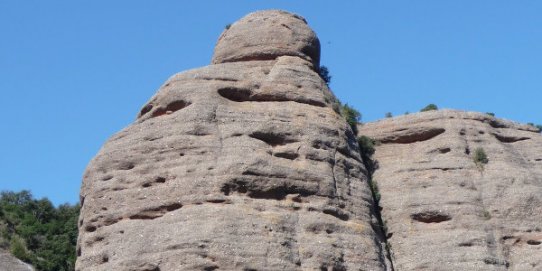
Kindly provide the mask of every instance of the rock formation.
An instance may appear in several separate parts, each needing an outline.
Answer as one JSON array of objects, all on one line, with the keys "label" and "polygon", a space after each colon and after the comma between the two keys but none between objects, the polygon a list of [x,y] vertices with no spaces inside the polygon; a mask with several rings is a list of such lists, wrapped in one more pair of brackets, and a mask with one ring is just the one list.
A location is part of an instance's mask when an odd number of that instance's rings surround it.
[{"label": "rock formation", "polygon": [[34,271],[34,269],[30,265],[25,263],[11,255],[10,253],[0,248],[0,271]]},{"label": "rock formation", "polygon": [[91,162],[85,172],[81,192],[81,211],[76,270],[135,270],[139,271],[176,270],[385,270],[390,269],[374,210],[374,204],[354,134],[334,108],[336,99],[319,76],[319,41],[304,19],[296,15],[280,11],[264,11],[250,14],[224,31],[218,41],[211,65],[177,74],[170,78],[140,111],[135,122],[111,138]]},{"label": "rock formation", "polygon": [[[532,127],[494,118],[485,114],[445,110],[420,113],[388,119],[358,126],[359,133],[377,140],[376,152],[368,159],[368,154],[359,152],[356,136],[337,111],[337,101],[318,74],[320,54],[319,40],[302,17],[281,11],[263,11],[250,14],[227,28],[218,39],[211,65],[177,74],[168,80],[140,111],[135,122],[109,139],[85,171],[81,193],[77,271],[118,270],[145,271],[198,270],[542,270],[542,136]],[[486,153],[488,160],[472,158],[476,152]]]},{"label": "rock formation", "polygon": [[[478,113],[443,110],[408,115],[359,126],[360,134],[374,138],[378,143],[373,158],[377,165],[372,177],[379,189],[381,213],[387,229],[388,242],[391,249],[395,270],[542,270],[542,137],[534,127],[501,120],[485,114]],[[489,159],[487,164],[474,161],[473,156],[477,148],[482,148]]]}]

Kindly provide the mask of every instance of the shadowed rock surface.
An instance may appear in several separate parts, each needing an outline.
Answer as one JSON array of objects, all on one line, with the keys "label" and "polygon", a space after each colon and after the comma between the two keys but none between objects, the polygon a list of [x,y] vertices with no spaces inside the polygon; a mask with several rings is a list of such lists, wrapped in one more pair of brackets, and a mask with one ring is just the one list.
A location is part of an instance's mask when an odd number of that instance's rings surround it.
[{"label": "shadowed rock surface", "polygon": [[[382,218],[386,224],[395,270],[542,270],[542,136],[533,127],[499,119],[480,113],[444,110],[412,114],[358,126],[360,133],[380,141],[373,156],[379,165],[372,177],[379,187]],[[490,161],[486,164],[476,164],[472,158],[476,148],[483,148]]]},{"label": "shadowed rock surface", "polygon": [[251,14],[235,23],[221,35],[216,48],[212,65],[180,73],[170,78],[140,111],[135,122],[109,139],[88,166],[83,179],[79,231],[77,270],[377,270],[389,269],[373,211],[373,201],[354,135],[342,117],[334,111],[335,98],[318,74],[319,42],[302,17],[280,11],[264,11]]}]

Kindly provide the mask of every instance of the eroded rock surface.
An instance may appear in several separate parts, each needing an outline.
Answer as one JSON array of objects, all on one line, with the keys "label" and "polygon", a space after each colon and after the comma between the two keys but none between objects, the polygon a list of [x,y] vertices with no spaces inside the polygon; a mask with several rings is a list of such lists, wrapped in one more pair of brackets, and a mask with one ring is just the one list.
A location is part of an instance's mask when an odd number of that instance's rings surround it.
[{"label": "eroded rock surface", "polygon": [[221,37],[216,47],[213,65],[180,73],[170,78],[141,110],[135,122],[111,138],[91,162],[85,172],[81,192],[81,211],[76,270],[386,270],[388,265],[373,210],[373,201],[354,135],[341,116],[332,109],[336,99],[316,72],[319,56],[318,40],[302,18],[282,11],[266,11],[251,14],[232,25]]},{"label": "eroded rock surface", "polygon": [[[378,166],[372,177],[378,186],[381,199],[382,217],[388,230],[388,234],[395,270],[542,270],[542,137],[534,127],[514,123],[479,113],[444,110],[412,114],[367,124],[359,127],[360,134],[371,137],[380,142],[373,157]],[[484,165],[473,161],[473,153],[478,148],[483,148],[490,162]]]},{"label": "eroded rock surface", "polygon": [[270,10],[263,12],[256,12],[249,14],[243,18],[227,27],[220,37],[216,46],[212,60],[212,64],[241,61],[260,60],[273,60],[280,56],[296,56],[311,61],[316,68],[319,68],[320,54],[320,45],[319,40],[311,28],[307,27],[307,22],[303,17],[278,10]]}]

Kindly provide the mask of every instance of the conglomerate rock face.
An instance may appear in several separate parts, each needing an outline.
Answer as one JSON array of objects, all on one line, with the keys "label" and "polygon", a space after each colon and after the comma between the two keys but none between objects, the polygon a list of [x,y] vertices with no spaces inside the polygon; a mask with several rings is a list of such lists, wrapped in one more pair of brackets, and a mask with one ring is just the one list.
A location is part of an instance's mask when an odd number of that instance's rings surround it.
[{"label": "conglomerate rock face", "polygon": [[[380,141],[372,158],[378,163],[372,178],[379,188],[381,213],[386,226],[389,245],[395,270],[542,270],[542,137],[534,127],[512,123],[479,113],[444,110],[413,114],[380,121],[359,126],[360,133]],[[487,156],[488,164],[475,163],[473,156],[477,148],[482,148]]]},{"label": "conglomerate rock face", "polygon": [[112,137],[91,162],[85,172],[81,192],[82,206],[79,229],[77,270],[323,270],[385,270],[389,268],[374,214],[373,200],[355,137],[343,118],[332,109],[336,100],[316,71],[319,57],[318,39],[302,18],[282,11],[264,11],[251,14],[235,23],[223,33],[217,45],[212,65],[176,74],[167,81],[142,109],[134,123]]}]

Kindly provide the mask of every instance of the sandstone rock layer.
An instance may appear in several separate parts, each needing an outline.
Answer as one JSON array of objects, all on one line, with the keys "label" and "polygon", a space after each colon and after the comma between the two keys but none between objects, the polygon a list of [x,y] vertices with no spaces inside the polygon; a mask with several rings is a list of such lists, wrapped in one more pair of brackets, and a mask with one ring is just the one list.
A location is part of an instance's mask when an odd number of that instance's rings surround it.
[{"label": "sandstone rock layer", "polygon": [[[413,114],[380,121],[359,126],[360,134],[371,137],[380,142],[373,157],[377,164],[377,168],[372,177],[378,188],[381,198],[380,203],[382,218],[387,228],[388,241],[395,270],[542,270],[542,137],[533,127],[510,122],[479,113],[444,110]],[[488,164],[475,163],[472,156],[477,148],[482,148],[488,157]]]},{"label": "sandstone rock layer", "polygon": [[111,138],[91,162],[85,172],[81,192],[81,212],[77,270],[323,270],[385,270],[389,267],[376,224],[372,197],[354,135],[341,116],[334,111],[335,98],[316,72],[319,56],[318,40],[303,18],[281,11],[264,11],[251,14],[232,25],[221,37],[216,47],[213,65],[176,74],[167,81],[141,110],[135,122]]}]

